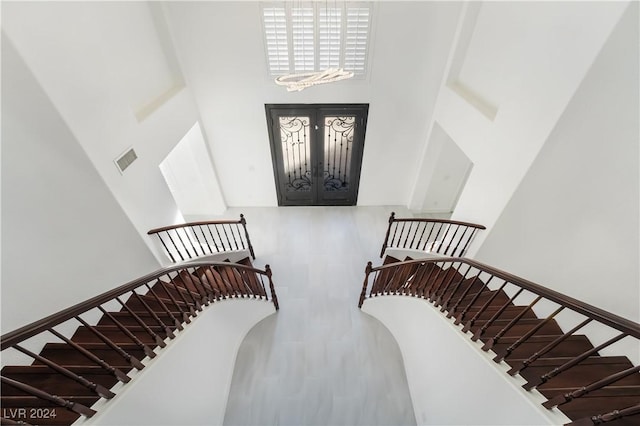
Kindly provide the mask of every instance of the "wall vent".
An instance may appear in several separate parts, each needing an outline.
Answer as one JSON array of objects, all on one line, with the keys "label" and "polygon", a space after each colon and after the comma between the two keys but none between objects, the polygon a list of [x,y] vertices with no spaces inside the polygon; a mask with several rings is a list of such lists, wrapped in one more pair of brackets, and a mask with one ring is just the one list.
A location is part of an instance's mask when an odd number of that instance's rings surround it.
[{"label": "wall vent", "polygon": [[121,173],[122,173],[138,158],[133,148],[131,148],[115,160],[116,165]]}]

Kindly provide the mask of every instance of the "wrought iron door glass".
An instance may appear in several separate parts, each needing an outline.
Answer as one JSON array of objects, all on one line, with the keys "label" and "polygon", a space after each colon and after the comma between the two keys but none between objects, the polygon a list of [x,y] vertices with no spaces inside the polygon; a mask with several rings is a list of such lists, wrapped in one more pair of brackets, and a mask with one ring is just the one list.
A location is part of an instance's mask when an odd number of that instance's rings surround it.
[{"label": "wrought iron door glass", "polygon": [[352,116],[339,117],[335,116],[325,116],[324,121],[324,164],[326,164],[323,174],[324,179],[323,183],[325,191],[348,191],[350,180],[352,146],[353,142],[356,117]]},{"label": "wrought iron door glass", "polygon": [[312,189],[312,180],[310,150],[310,121],[309,117],[295,117],[279,116],[280,137],[282,145],[282,151],[284,170],[287,180],[285,184],[285,190],[288,192],[310,192]]}]

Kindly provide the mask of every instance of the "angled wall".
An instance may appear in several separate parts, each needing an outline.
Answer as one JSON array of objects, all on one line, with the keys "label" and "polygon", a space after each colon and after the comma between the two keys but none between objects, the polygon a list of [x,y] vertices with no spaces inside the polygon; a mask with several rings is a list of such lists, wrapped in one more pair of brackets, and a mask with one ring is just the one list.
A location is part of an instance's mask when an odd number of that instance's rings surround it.
[{"label": "angled wall", "polygon": [[2,333],[7,332],[89,298],[158,268],[158,264],[110,191],[92,165],[80,144],[12,44],[2,33],[2,223]]},{"label": "angled wall", "polygon": [[563,113],[527,174],[511,198],[477,254],[478,259],[527,278],[635,321],[640,321],[640,166],[639,51],[638,47],[639,31],[638,2],[629,6]]}]

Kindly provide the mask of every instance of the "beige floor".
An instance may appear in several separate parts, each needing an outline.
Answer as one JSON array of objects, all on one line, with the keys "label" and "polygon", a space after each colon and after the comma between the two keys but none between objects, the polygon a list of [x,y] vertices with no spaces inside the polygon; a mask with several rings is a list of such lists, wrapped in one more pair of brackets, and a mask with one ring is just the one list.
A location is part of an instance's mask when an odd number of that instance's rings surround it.
[{"label": "beige floor", "polygon": [[380,265],[379,252],[390,212],[395,209],[397,217],[411,216],[405,208],[393,207],[286,207],[276,208],[230,209],[224,216],[230,218],[245,213],[257,258],[254,264],[261,269],[267,262],[271,265],[281,310],[256,326],[249,334],[240,348],[232,383],[225,419],[226,425],[401,425],[416,424],[401,355],[393,337],[381,324],[358,309],[357,304],[367,260]]}]

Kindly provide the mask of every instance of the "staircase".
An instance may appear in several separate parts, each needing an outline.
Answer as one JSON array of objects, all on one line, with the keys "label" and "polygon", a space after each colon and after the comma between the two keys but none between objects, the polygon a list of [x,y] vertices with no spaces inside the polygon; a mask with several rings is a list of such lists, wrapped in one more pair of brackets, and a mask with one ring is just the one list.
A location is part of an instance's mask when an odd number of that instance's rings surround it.
[{"label": "staircase", "polygon": [[[494,362],[506,362],[511,368],[507,374],[522,376],[527,382],[523,387],[528,391],[535,388],[548,400],[542,405],[548,409],[556,407],[572,420],[571,425],[591,425],[605,423],[609,425],[640,425],[640,366],[636,366],[628,357],[610,355],[622,340],[637,347],[640,336],[640,325],[499,270],[469,259],[459,258],[447,258],[414,260],[408,257],[403,260],[386,255],[382,266],[374,268],[368,264],[359,306],[369,297],[389,295],[403,295],[426,299],[473,340],[483,342],[482,350],[495,352]],[[578,333],[594,326],[605,336],[595,345],[586,334]],[[535,310],[547,313],[539,317]]]},{"label": "staircase", "polygon": [[[229,298],[252,298],[270,300],[278,307],[269,266],[262,270],[254,268],[248,256],[236,263],[199,261],[165,268],[1,337],[3,357],[10,351],[21,353],[33,361],[30,365],[15,365],[2,368],[1,401],[2,405],[1,424],[29,424],[70,425],[82,416],[91,417],[97,412],[91,408],[98,400],[114,398],[113,387],[120,382],[125,384],[132,379],[127,375],[132,369],[140,370],[145,367],[145,360],[152,358],[164,347],[209,304]],[[41,350],[27,349],[52,336],[54,341],[47,340]],[[270,299],[266,288],[268,284],[270,291]]]}]

